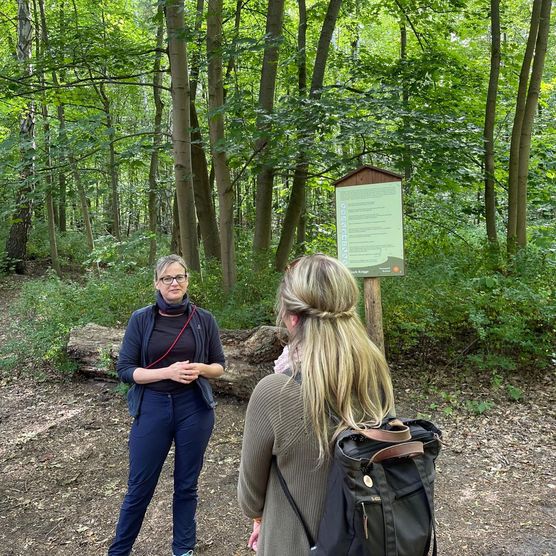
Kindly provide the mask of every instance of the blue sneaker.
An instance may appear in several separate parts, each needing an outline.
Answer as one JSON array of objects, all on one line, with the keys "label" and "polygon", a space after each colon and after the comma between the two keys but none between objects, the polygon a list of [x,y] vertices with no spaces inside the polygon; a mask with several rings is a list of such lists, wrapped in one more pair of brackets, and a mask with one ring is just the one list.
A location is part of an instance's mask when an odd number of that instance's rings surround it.
[{"label": "blue sneaker", "polygon": [[188,551],[180,555],[173,554],[175,555],[172,556],[194,556],[193,550],[188,550]]}]

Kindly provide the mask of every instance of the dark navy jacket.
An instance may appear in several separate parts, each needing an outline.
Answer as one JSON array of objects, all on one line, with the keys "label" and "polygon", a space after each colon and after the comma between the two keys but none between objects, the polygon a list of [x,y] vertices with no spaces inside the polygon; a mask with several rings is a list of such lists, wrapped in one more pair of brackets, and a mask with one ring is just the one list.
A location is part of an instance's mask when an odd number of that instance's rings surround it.
[{"label": "dark navy jacket", "polygon": [[[121,381],[132,385],[128,393],[128,406],[130,414],[134,417],[139,416],[145,385],[135,383],[133,379],[133,373],[136,368],[141,367],[145,368],[149,363],[147,359],[148,343],[154,328],[157,305],[150,305],[134,312],[129,320],[120,351],[116,367],[118,375]],[[225,366],[225,358],[219,335],[218,327],[212,314],[198,307],[189,325],[193,332],[196,347],[195,351],[194,362],[209,364],[218,363]],[[216,404],[213,397],[212,389],[208,380],[204,377],[199,376],[195,383],[199,388],[205,401],[209,407],[214,408]]]}]

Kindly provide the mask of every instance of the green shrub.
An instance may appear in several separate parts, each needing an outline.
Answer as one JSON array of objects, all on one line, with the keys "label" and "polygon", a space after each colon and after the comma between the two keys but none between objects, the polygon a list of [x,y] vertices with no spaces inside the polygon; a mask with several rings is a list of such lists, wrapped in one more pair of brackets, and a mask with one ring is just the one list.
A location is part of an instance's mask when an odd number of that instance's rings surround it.
[{"label": "green shrub", "polygon": [[494,270],[486,248],[472,238],[468,244],[461,242],[444,243],[434,252],[421,246],[421,250],[409,257],[407,276],[400,278],[386,278],[382,280],[382,291],[386,341],[391,355],[399,357],[410,350],[425,343],[450,357],[468,357],[468,362],[480,368],[508,370],[532,364],[546,365],[554,355],[556,311],[554,262],[549,253],[532,246],[515,261],[514,272],[507,269]]},{"label": "green shrub", "polygon": [[64,354],[68,335],[71,328],[91,322],[106,326],[124,326],[132,311],[152,300],[152,276],[149,268],[126,273],[119,270],[108,269],[98,274],[90,274],[84,283],[60,280],[53,272],[43,278],[24,282],[21,295],[15,307],[22,339],[17,345],[16,351],[23,356],[37,360],[49,361],[56,366],[67,366]]},{"label": "green shrub", "polygon": [[[502,384],[502,373],[520,368],[547,365],[554,357],[556,310],[555,294],[556,280],[554,256],[550,251],[532,246],[515,260],[509,270],[493,259],[491,251],[472,235],[464,241],[433,234],[430,228],[423,229],[413,224],[408,231],[408,268],[406,277],[381,279],[382,289],[385,338],[391,360],[410,357],[431,358],[491,372],[495,383]],[[111,237],[98,238],[95,249],[86,261],[90,269],[79,282],[62,280],[50,273],[42,279],[25,282],[17,309],[24,339],[13,349],[23,356],[52,361],[61,369],[68,367],[63,357],[65,342],[71,328],[91,322],[107,326],[125,326],[132,311],[154,301],[152,270],[148,264],[148,236],[138,233],[125,242],[117,242]],[[228,295],[223,295],[221,267],[217,261],[203,261],[201,272],[191,272],[189,293],[194,302],[214,314],[221,328],[244,329],[275,322],[275,296],[281,273],[274,272],[272,254],[268,253],[258,262],[262,270],[253,271],[250,240],[243,238],[237,249],[237,284]],[[0,355],[1,367],[10,368],[14,361],[6,347]],[[78,245],[68,236],[69,251],[80,257]],[[518,393],[508,387],[508,397],[518,397]]]}]

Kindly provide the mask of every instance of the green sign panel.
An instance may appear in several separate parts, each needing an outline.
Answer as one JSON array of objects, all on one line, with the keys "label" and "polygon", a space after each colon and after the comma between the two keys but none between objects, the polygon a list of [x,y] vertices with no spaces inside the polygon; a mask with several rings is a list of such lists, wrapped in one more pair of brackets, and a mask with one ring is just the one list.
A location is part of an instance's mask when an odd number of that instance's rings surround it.
[{"label": "green sign panel", "polygon": [[367,277],[398,276],[404,275],[403,222],[401,182],[393,182],[336,187],[336,209],[338,257],[351,271],[356,276]]}]

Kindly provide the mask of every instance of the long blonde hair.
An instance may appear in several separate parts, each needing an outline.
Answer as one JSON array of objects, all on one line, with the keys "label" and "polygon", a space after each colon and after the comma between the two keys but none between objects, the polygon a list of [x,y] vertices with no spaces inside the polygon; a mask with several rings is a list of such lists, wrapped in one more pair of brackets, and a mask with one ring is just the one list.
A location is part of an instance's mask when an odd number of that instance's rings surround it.
[{"label": "long blonde hair", "polygon": [[[296,315],[299,320],[290,335],[289,351],[294,375],[302,371],[302,391],[305,413],[317,436],[320,462],[330,453],[330,442],[340,432],[346,428],[360,429],[375,426],[392,410],[394,404],[392,386],[389,370],[383,354],[370,340],[356,311],[359,293],[355,280],[348,269],[339,260],[321,254],[302,257],[290,264],[279,287],[277,303],[278,321],[283,323],[289,315]],[[337,423],[332,423],[331,414],[337,418]]]}]

